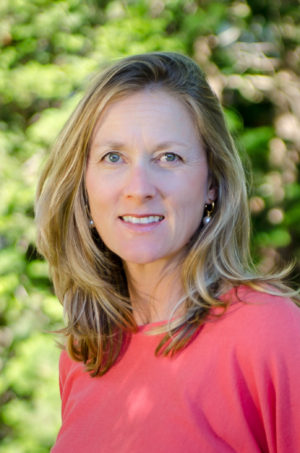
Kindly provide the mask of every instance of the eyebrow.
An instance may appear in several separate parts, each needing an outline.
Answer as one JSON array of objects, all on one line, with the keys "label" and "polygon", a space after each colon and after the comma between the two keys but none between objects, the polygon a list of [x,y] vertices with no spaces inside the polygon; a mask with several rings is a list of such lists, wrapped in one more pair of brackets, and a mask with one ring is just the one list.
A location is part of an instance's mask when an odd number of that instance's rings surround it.
[{"label": "eyebrow", "polygon": [[[117,151],[126,149],[126,145],[122,142],[116,141],[109,141],[101,143],[95,142],[93,146],[101,148],[109,148]],[[167,149],[175,145],[176,146],[187,148],[188,146],[187,144],[183,142],[173,141],[167,141],[159,143],[157,146],[156,145],[154,150],[157,151]]]}]

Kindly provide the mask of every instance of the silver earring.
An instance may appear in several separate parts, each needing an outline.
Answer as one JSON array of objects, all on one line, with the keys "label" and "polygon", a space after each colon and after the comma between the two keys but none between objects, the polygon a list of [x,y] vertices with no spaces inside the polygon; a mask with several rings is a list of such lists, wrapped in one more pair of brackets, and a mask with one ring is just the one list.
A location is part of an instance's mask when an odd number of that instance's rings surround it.
[{"label": "silver earring", "polygon": [[86,213],[89,219],[88,224],[89,222],[89,226],[91,229],[94,228],[94,222],[92,218],[90,216],[90,210],[88,204],[86,204],[85,207]]},{"label": "silver earring", "polygon": [[206,225],[211,222],[211,215],[214,210],[215,203],[213,202],[209,203],[211,204],[205,204],[205,216],[203,218],[203,224]]}]

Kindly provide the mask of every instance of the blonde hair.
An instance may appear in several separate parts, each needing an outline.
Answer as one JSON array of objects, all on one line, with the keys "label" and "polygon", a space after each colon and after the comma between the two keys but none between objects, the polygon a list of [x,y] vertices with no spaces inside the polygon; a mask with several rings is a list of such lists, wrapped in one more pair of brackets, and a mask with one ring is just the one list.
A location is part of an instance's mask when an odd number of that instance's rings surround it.
[{"label": "blonde hair", "polygon": [[249,220],[246,185],[242,164],[226,126],[220,103],[208,84],[204,74],[190,58],[176,53],[159,52],[132,56],[119,61],[98,76],[77,107],[59,135],[39,182],[37,190],[36,217],[38,232],[37,242],[38,248],[48,261],[56,293],[64,308],[69,323],[63,331],[68,338],[68,350],[72,358],[84,362],[88,371],[94,376],[104,374],[117,360],[127,335],[137,330],[129,298],[126,279],[121,260],[106,247],[95,230],[89,227],[88,200],[85,185],[85,174],[90,142],[94,126],[105,106],[114,99],[148,88],[167,90],[182,100],[192,113],[205,147],[212,181],[217,190],[217,199],[211,222],[204,229],[200,226],[190,242],[189,249],[182,266],[182,279],[186,296],[177,304],[185,304],[185,313],[163,329],[166,334],[157,349],[157,353],[172,354],[186,345],[200,325],[204,322],[213,306],[224,306],[219,297],[225,286],[237,286],[242,283],[262,289],[265,283],[273,283],[278,289],[285,290],[285,286],[278,281],[278,274],[271,277],[259,277],[253,269],[249,253]]}]

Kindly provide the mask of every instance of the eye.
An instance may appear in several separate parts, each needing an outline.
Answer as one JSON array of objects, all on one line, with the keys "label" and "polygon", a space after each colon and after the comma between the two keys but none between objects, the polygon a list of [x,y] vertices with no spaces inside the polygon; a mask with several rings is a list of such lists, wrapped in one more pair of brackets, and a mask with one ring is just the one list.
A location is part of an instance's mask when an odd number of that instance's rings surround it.
[{"label": "eye", "polygon": [[164,162],[177,162],[181,160],[182,160],[180,156],[176,154],[171,152],[166,152],[168,153],[164,153],[160,158],[161,161]]},{"label": "eye", "polygon": [[104,161],[110,163],[116,163],[120,161],[121,159],[121,157],[119,153],[115,152],[109,152],[101,159]]}]

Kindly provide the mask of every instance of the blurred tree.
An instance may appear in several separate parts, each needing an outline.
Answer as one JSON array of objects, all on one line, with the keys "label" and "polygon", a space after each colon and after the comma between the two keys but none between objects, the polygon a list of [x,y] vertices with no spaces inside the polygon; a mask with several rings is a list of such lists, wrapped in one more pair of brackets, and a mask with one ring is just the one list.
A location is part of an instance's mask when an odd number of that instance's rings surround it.
[{"label": "blurred tree", "polygon": [[93,73],[109,61],[124,55],[155,50],[171,50],[185,53],[193,57],[208,75],[209,80],[224,105],[228,123],[243,157],[249,155],[253,172],[250,202],[254,225],[253,249],[257,262],[266,270],[282,259],[287,260],[293,256],[299,259],[293,279],[299,275],[300,237],[300,185],[298,181],[300,137],[300,34],[299,29],[300,9],[298,0],[218,0],[86,0],[2,0],[0,6],[0,43],[1,47],[0,70],[0,151],[1,155],[0,282],[0,433],[1,451],[8,453],[42,453],[48,451],[54,440],[59,424],[59,403],[57,381],[57,362],[59,353],[50,334],[45,332],[62,326],[62,310],[55,298],[48,277],[46,264],[38,256],[34,245],[33,202],[36,183],[41,166],[55,137]]}]

